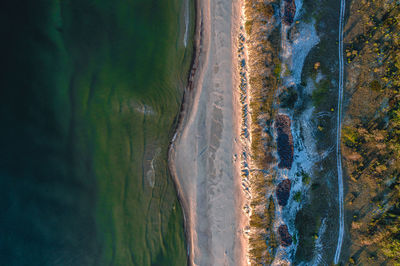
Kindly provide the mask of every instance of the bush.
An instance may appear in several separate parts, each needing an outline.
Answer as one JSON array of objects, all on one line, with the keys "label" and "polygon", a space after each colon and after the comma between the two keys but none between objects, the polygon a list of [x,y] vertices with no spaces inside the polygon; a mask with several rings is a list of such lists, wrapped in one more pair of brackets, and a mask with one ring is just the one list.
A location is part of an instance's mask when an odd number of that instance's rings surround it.
[{"label": "bush", "polygon": [[358,142],[358,135],[356,129],[350,128],[352,127],[344,127],[342,130],[342,140],[346,146],[351,147],[355,147]]},{"label": "bush", "polygon": [[293,197],[293,198],[296,202],[300,202],[301,201],[301,197],[302,195],[301,191],[299,191],[295,193]]},{"label": "bush", "polygon": [[302,180],[303,184],[308,185],[309,185],[311,181],[311,177],[304,171],[301,172]]},{"label": "bush", "polygon": [[382,88],[381,85],[378,80],[373,80],[370,84],[370,86],[371,90],[379,92],[381,89]]}]

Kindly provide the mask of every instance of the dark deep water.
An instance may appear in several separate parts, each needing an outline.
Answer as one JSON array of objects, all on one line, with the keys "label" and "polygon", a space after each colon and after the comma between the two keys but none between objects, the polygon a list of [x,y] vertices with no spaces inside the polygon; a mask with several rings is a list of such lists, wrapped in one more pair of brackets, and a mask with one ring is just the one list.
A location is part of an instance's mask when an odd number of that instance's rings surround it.
[{"label": "dark deep water", "polygon": [[186,265],[186,259],[182,214],[167,167],[167,148],[174,119],[178,111],[192,51],[183,47],[184,23],[184,3],[180,0],[70,0],[56,1],[32,0],[28,1],[3,1],[0,5],[1,34],[0,123],[0,209],[0,265]]}]

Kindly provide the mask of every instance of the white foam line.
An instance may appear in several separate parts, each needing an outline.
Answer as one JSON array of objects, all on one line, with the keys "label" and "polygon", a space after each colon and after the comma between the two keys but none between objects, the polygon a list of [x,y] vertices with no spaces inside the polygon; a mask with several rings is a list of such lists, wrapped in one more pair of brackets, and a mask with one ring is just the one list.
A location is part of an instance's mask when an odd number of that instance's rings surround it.
[{"label": "white foam line", "polygon": [[344,71],[343,46],[343,26],[345,7],[345,0],[341,0],[340,12],[339,25],[339,47],[338,51],[339,63],[339,83],[337,119],[337,131],[336,144],[337,166],[338,188],[339,214],[339,228],[337,245],[334,258],[334,263],[338,264],[340,257],[341,250],[343,241],[344,229],[344,217],[343,194],[343,183],[341,155],[341,148],[340,144],[341,140],[341,124],[342,112],[343,90]]},{"label": "white foam line", "polygon": [[190,14],[189,5],[190,5],[189,0],[187,0],[185,3],[185,16],[184,14],[185,20],[185,30],[183,42],[185,47],[187,46],[188,35],[189,25],[189,18]]}]

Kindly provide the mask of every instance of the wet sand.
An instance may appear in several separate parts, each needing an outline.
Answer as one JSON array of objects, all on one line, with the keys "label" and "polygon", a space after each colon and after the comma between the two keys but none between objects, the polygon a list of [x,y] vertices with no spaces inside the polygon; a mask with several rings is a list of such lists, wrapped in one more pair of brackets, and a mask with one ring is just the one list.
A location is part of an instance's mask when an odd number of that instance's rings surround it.
[{"label": "wet sand", "polygon": [[236,145],[235,138],[238,132],[239,112],[235,94],[236,78],[236,51],[235,45],[237,28],[239,24],[239,1],[223,0],[211,0],[209,1],[197,1],[197,11],[196,56],[193,65],[193,69],[185,96],[178,128],[170,148],[170,166],[184,211],[189,258],[189,265],[246,265],[244,238],[242,231],[244,219],[242,190],[240,186],[240,179],[234,159],[234,155],[238,149]]}]

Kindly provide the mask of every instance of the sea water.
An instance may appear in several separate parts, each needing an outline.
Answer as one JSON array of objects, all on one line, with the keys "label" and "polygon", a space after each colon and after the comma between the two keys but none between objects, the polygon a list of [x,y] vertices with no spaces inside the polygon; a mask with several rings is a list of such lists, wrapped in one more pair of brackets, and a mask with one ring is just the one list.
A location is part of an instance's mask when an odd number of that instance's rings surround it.
[{"label": "sea water", "polygon": [[[192,52],[193,15],[187,30],[186,4],[181,0],[70,0],[58,1],[45,0],[11,1],[3,3],[0,13],[2,40],[0,45],[2,53],[0,88],[0,190],[1,200],[0,229],[0,265],[186,265],[186,254],[182,213],[168,169],[167,160],[167,149],[186,83]],[[193,14],[193,7],[190,3],[189,14]]]}]

